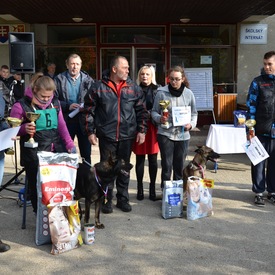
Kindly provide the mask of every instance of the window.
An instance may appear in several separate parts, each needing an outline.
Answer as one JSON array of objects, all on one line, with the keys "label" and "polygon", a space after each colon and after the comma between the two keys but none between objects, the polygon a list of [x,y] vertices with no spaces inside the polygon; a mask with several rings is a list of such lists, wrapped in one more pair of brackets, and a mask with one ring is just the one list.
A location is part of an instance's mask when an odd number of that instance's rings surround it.
[{"label": "window", "polygon": [[179,65],[186,68],[211,67],[213,70],[213,84],[228,83],[226,92],[229,93],[235,92],[235,67],[236,45],[236,37],[235,26],[228,25],[212,26],[175,26],[171,26],[171,66]]},{"label": "window", "polygon": [[101,43],[110,43],[115,44],[119,43],[124,44],[128,43],[131,44],[135,43],[136,44],[159,44],[165,42],[165,27],[127,27],[119,26],[115,27],[107,26],[109,27],[103,26],[101,28]]}]

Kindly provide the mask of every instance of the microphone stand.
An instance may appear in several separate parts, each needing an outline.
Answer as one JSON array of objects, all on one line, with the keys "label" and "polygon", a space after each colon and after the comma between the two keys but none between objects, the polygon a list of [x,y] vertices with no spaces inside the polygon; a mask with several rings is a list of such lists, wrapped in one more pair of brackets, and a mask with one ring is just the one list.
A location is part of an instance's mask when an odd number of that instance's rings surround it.
[{"label": "microphone stand", "polygon": [[[15,165],[15,175],[6,183],[0,186],[0,192],[4,189],[17,193],[19,193],[20,192],[7,188],[10,184],[23,184],[24,186],[24,183],[21,183],[21,182],[18,177],[26,170],[23,168],[19,171],[18,172],[17,155],[17,148],[16,139],[14,142],[14,147]],[[11,86],[10,92],[9,97],[10,95],[8,109],[8,114],[10,114],[10,111],[15,101],[14,96],[14,85],[17,84],[17,80],[14,80]],[[22,78],[23,82],[22,83],[24,89],[24,82],[25,74],[22,74]]]}]

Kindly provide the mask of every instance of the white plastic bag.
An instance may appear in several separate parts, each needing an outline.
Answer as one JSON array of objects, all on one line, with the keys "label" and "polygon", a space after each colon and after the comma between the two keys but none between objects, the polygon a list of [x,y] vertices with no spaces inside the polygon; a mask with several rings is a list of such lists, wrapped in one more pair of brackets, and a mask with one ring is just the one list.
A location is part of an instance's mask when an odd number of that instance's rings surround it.
[{"label": "white plastic bag", "polygon": [[56,204],[52,204],[48,205],[49,211],[49,222],[51,237],[52,244],[52,248],[51,253],[54,254],[59,254],[73,249],[78,247],[83,243],[81,235],[81,225],[79,217],[78,209],[78,201],[66,201],[68,202],[63,202]]},{"label": "white plastic bag", "polygon": [[192,176],[188,178],[187,185],[187,196],[188,200],[187,209],[187,219],[190,220],[194,220],[208,216],[209,216],[213,215],[212,196],[212,189],[211,189],[206,186],[201,178]]}]

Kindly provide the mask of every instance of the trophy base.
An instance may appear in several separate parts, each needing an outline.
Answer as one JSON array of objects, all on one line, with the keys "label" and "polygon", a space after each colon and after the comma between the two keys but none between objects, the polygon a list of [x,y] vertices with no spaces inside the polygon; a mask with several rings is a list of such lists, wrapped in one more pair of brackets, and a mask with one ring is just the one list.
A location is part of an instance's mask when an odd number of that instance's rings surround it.
[{"label": "trophy base", "polygon": [[169,124],[161,124],[161,127],[165,129],[169,129]]},{"label": "trophy base", "polygon": [[25,142],[24,145],[24,147],[30,148],[34,148],[38,147],[38,143],[36,142],[32,143],[28,142]]},{"label": "trophy base", "polygon": [[8,155],[14,155],[15,153],[15,152],[13,148],[9,148],[4,152]]}]

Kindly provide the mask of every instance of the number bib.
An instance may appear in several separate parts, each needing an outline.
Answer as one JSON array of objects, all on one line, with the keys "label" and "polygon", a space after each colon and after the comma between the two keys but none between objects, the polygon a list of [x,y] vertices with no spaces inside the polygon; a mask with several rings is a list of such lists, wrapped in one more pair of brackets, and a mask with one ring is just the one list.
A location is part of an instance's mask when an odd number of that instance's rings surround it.
[{"label": "number bib", "polygon": [[40,115],[39,119],[36,122],[36,131],[49,130],[53,129],[57,129],[58,123],[57,111],[55,108],[51,108],[51,109],[40,110],[36,110],[35,113],[39,113]]}]

